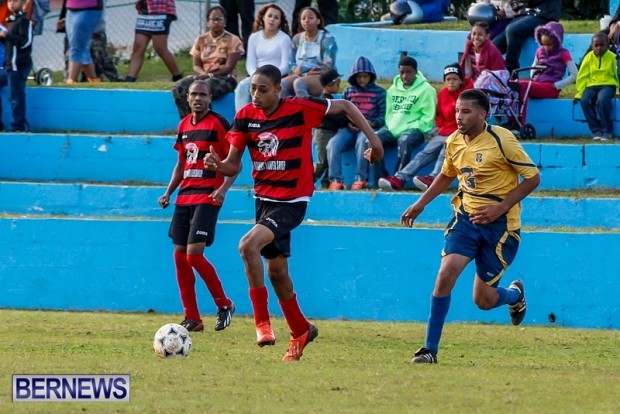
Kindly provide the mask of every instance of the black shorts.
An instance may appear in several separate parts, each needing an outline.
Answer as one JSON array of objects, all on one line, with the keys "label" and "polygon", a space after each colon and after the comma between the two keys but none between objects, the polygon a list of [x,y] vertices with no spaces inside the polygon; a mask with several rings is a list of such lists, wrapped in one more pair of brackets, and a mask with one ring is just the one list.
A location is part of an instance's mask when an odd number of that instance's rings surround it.
[{"label": "black shorts", "polygon": [[276,202],[267,201],[256,199],[256,223],[261,224],[269,228],[274,233],[274,240],[261,250],[261,255],[267,259],[274,259],[280,255],[290,257],[290,241],[291,237],[290,232],[295,228],[301,224],[305,216],[308,203],[304,201],[292,203]]},{"label": "black shorts", "polygon": [[206,243],[206,246],[211,246],[214,240],[216,224],[221,206],[217,206],[208,204],[198,204],[200,205],[182,206],[175,206],[173,217],[169,230],[169,237],[173,240],[173,244],[185,246],[196,243]]},{"label": "black shorts", "polygon": [[135,33],[142,34],[147,36],[160,35],[169,35],[171,22],[176,18],[172,15],[138,15],[136,22]]}]

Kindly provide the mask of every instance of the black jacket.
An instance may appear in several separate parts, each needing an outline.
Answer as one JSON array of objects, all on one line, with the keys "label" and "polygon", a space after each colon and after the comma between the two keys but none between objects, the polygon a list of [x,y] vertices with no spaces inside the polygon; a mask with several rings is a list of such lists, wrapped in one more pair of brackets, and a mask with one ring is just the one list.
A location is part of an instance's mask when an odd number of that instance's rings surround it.
[{"label": "black jacket", "polygon": [[5,62],[4,66],[7,71],[14,71],[32,66],[32,59],[31,55],[32,51],[33,29],[31,22],[22,10],[10,16],[7,20],[9,27],[8,31],[4,40],[5,52]]}]

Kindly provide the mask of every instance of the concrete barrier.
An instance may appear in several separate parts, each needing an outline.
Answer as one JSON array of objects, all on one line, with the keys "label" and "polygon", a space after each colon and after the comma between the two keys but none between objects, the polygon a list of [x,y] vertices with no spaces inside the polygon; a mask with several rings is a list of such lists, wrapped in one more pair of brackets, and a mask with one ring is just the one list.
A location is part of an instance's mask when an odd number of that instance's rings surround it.
[{"label": "concrete barrier", "polygon": [[[38,216],[100,217],[123,219],[130,217],[148,219],[166,220],[171,217],[172,208],[164,210],[158,206],[157,200],[164,190],[164,186],[97,185],[81,183],[0,182],[0,209],[4,214]],[[401,213],[420,196],[420,192],[395,193],[373,192],[367,191],[353,192],[316,191],[306,213],[307,222],[316,224],[337,223],[361,223],[388,226],[398,226]],[[531,197],[523,200],[522,226],[541,228],[558,228],[620,230],[620,203],[614,198]],[[219,216],[220,220],[253,222],[255,202],[251,188],[234,188],[229,191]],[[450,204],[451,194],[445,194],[429,205],[417,222],[423,225],[444,226],[452,215]]]},{"label": "concrete barrier", "polygon": [[[1,308],[123,311],[148,311],[181,313],[173,266],[171,241],[167,238],[168,220],[100,220],[0,218],[0,283],[3,287],[0,303]],[[373,227],[309,225],[304,224],[293,233],[290,266],[301,306],[309,318],[397,321],[427,321],[430,296],[439,262],[443,233],[441,229],[413,229]],[[620,234],[533,233],[525,232],[518,257],[501,282],[504,287],[513,279],[522,279],[527,287],[528,312],[524,324],[548,325],[552,314],[555,325],[571,327],[616,329],[620,328],[620,312],[616,293],[620,288],[620,280],[615,276]],[[237,251],[238,241],[252,224],[223,222],[218,225],[215,245],[207,249],[206,254],[216,267],[228,294],[236,303],[238,315],[250,315],[251,309],[243,267]],[[506,307],[486,312],[478,310],[470,298],[474,269],[470,266],[457,283],[448,320],[509,323]],[[215,307],[203,284],[198,282],[199,305],[204,315],[214,315]],[[270,313],[280,315],[275,297],[271,291]],[[593,284],[592,274],[599,275]]]},{"label": "concrete barrier", "polygon": [[[0,165],[0,180],[71,181],[102,182],[121,184],[135,182],[166,184],[169,180],[171,171],[176,161],[176,153],[172,148],[175,136],[147,135],[65,134],[22,134],[2,134],[0,141],[0,153],[7,155]],[[564,190],[591,188],[620,188],[620,175],[616,173],[620,167],[620,146],[611,144],[591,144],[587,145],[524,143],[524,148],[541,170],[543,179],[540,188]],[[355,162],[353,151],[348,151],[343,158],[344,181],[349,184],[353,181]],[[245,151],[243,162],[245,167],[236,182],[235,186],[249,186],[253,184],[248,152]],[[386,158],[388,168],[393,168],[395,160],[395,151],[388,151]],[[433,166],[429,165],[422,173],[426,172]]]}]

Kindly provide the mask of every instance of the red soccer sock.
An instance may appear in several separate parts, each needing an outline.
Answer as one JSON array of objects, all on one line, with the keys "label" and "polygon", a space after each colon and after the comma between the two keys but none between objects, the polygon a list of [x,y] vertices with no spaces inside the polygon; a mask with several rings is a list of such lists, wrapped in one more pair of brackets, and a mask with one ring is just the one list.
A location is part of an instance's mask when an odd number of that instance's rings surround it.
[{"label": "red soccer sock", "polygon": [[218,308],[229,306],[232,304],[231,300],[226,297],[221,282],[213,265],[201,254],[192,254],[194,255],[187,254],[189,264],[196,270],[205,283],[214,300],[215,303]]},{"label": "red soccer sock", "polygon": [[195,290],[195,276],[192,268],[188,261],[187,256],[184,252],[176,251],[174,253],[174,259],[176,271],[176,276],[182,304],[184,309],[184,314],[185,318],[196,321],[200,321],[201,319],[197,304]]},{"label": "red soccer sock", "polygon": [[267,288],[264,286],[260,288],[249,288],[249,292],[254,312],[255,325],[266,322],[270,322],[269,318],[268,303],[268,293]]},{"label": "red soccer sock", "polygon": [[287,301],[281,301],[279,302],[288,325],[294,338],[297,338],[306,333],[309,328],[309,324],[302,312],[297,301],[296,294],[294,293],[292,298]]}]

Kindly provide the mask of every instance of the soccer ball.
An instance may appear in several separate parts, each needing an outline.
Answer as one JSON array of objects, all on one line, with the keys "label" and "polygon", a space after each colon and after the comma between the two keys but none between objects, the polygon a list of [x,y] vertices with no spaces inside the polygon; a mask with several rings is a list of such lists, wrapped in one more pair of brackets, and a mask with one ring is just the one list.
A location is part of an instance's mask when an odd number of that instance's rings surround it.
[{"label": "soccer ball", "polygon": [[190,335],[186,328],[178,324],[170,323],[163,326],[155,333],[153,345],[155,351],[160,358],[176,358],[188,356],[192,348],[192,340]]}]

